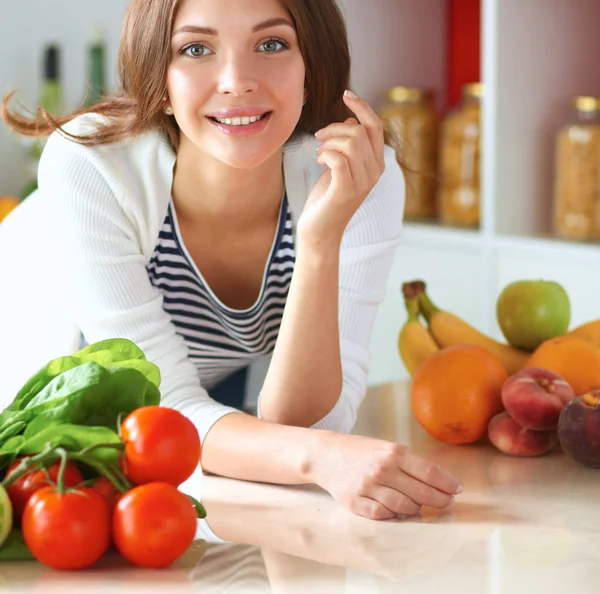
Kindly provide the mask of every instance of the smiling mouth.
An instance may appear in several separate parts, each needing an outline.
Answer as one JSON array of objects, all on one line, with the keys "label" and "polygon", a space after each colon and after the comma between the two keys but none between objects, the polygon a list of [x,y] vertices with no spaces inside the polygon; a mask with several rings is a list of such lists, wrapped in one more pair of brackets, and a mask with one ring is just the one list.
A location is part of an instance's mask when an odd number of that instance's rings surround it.
[{"label": "smiling mouth", "polygon": [[272,112],[267,112],[259,116],[249,116],[229,118],[219,118],[208,116],[208,118],[218,123],[223,125],[234,126],[247,126],[255,123],[263,119],[268,116]]}]

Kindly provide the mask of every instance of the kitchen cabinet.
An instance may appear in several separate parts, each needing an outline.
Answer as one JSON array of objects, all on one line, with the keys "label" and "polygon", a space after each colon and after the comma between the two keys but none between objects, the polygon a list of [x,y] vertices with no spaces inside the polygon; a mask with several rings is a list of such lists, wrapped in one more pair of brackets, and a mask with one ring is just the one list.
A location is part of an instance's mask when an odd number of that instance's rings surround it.
[{"label": "kitchen cabinet", "polygon": [[[391,335],[398,332],[406,318],[397,297],[397,284],[411,279],[418,264],[419,276],[436,287],[431,295],[440,306],[455,312],[495,338],[503,339],[494,314],[497,297],[508,282],[522,278],[544,278],[561,282],[572,299],[572,326],[600,316],[597,296],[600,283],[594,279],[594,271],[600,264],[600,244],[559,240],[550,235],[553,198],[554,140],[557,129],[567,118],[575,95],[600,96],[600,69],[597,64],[600,47],[597,25],[600,21],[600,2],[593,0],[481,0],[481,80],[485,86],[482,121],[482,217],[480,230],[449,230],[440,226],[406,223],[405,242],[398,249],[393,281],[376,320],[371,342],[373,364],[370,383],[406,378],[407,374],[397,355],[391,355]],[[437,1],[413,3],[404,1],[390,17],[413,22],[413,36],[432,41],[426,58],[430,69],[428,75],[417,76],[413,67],[419,58],[408,64],[404,63],[410,52],[398,60],[394,84],[430,84],[446,93],[440,104],[450,103],[451,91],[446,85],[448,65],[452,64],[445,41],[433,38],[440,24],[436,19],[422,20],[422,12],[428,8],[442,21],[446,10],[457,10],[471,3]],[[472,266],[471,284],[460,284],[460,298],[456,303],[457,287],[448,277],[448,271],[462,271]],[[404,49],[403,41],[389,38],[394,53]],[[436,257],[428,261],[422,254],[434,249]],[[353,9],[361,0],[347,0],[348,8]],[[392,10],[391,3],[381,2],[382,10]],[[409,254],[416,254],[409,264],[402,263]],[[461,243],[469,246],[469,251],[455,249]],[[476,266],[472,254],[480,254]],[[430,62],[439,61],[437,70]]]}]

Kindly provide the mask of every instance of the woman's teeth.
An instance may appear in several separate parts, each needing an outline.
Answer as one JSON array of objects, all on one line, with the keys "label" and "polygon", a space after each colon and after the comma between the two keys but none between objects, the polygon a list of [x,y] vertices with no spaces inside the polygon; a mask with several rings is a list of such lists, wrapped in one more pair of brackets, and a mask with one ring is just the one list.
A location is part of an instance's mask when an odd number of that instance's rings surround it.
[{"label": "woman's teeth", "polygon": [[212,118],[216,121],[222,124],[233,126],[246,126],[256,122],[264,118],[266,114],[261,115],[262,116],[241,117],[227,118],[223,119],[217,118]]}]

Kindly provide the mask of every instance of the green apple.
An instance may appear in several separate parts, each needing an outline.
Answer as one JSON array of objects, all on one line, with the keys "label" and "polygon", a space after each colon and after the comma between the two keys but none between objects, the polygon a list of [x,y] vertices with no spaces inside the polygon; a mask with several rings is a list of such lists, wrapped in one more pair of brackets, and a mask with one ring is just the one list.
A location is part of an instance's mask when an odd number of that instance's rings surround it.
[{"label": "green apple", "polygon": [[555,337],[564,335],[568,330],[571,317],[571,306],[567,292],[560,284],[554,281],[540,280],[518,280],[507,285],[501,293],[497,302],[497,320],[501,330],[508,343],[514,347],[529,350],[534,350],[544,341]]}]

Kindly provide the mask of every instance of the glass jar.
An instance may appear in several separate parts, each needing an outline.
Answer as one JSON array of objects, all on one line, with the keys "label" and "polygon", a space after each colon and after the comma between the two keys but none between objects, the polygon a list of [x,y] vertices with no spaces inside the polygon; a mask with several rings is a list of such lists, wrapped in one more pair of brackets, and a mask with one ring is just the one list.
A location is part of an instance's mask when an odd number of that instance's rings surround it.
[{"label": "glass jar", "polygon": [[437,207],[436,202],[437,188],[439,116],[433,101],[434,93],[430,90],[409,87],[397,86],[388,90],[389,102],[380,109],[379,114],[383,123],[386,143],[395,149],[398,161],[404,171],[406,190],[404,220],[424,220],[437,218]]},{"label": "glass jar", "polygon": [[440,192],[439,200],[440,208],[440,219],[443,224],[462,227],[477,228],[480,224],[480,183],[481,125],[481,104],[484,92],[483,83],[470,83],[462,86],[460,106],[448,113],[441,125]]},{"label": "glass jar", "polygon": [[557,135],[555,153],[554,196],[553,230],[555,235],[564,239],[587,240],[600,240],[600,98],[581,96],[573,100],[574,113],[572,120],[560,129]]}]

